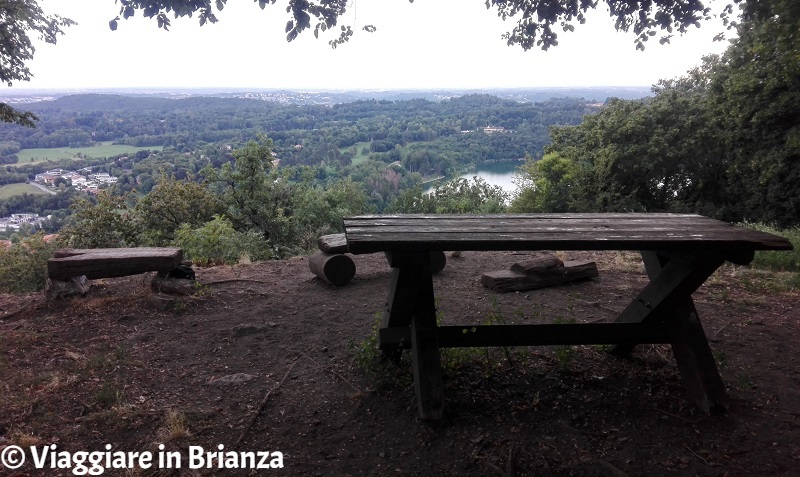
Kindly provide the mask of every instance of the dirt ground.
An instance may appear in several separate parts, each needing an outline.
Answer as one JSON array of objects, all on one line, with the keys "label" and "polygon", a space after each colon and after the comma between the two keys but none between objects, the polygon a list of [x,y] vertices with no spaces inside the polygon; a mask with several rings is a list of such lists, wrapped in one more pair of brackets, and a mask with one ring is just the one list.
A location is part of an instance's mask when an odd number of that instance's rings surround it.
[{"label": "dirt ground", "polygon": [[[384,308],[391,271],[381,255],[356,256],[357,274],[352,284],[336,288],[311,275],[305,258],[199,269],[197,295],[157,300],[149,289],[150,275],[94,281],[87,297],[46,302],[43,295],[0,296],[0,447],[56,445],[58,451],[125,451],[178,452],[181,469],[109,470],[103,475],[385,475],[548,476],[700,475],[707,476],[796,475],[800,460],[800,326],[800,293],[775,290],[769,278],[726,265],[695,294],[696,304],[731,399],[726,412],[707,416],[688,403],[668,345],[640,345],[630,359],[616,358],[599,346],[448,350],[445,355],[445,419],[432,424],[418,419],[408,359],[397,368],[370,367],[370,339],[376,319]],[[561,258],[593,258],[599,263],[599,279],[524,293],[496,294],[479,285],[480,275],[528,257],[524,254],[464,252],[434,278],[441,320],[446,324],[589,322],[613,319],[647,280],[636,255],[568,253]],[[281,452],[284,468],[258,471],[186,468],[191,445],[215,452],[221,444],[225,450]],[[36,470],[29,462],[16,470],[0,467],[0,475],[72,475],[70,470]]]}]

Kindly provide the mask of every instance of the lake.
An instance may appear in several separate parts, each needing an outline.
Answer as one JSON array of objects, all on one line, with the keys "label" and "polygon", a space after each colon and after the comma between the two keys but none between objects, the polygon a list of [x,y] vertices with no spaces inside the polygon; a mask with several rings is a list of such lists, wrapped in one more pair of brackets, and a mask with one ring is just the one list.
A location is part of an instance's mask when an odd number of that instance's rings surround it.
[{"label": "lake", "polygon": [[[481,164],[475,169],[458,177],[470,180],[475,176],[482,178],[489,184],[499,186],[505,191],[510,194],[516,190],[516,186],[513,182],[515,172],[518,167],[525,162],[515,160]],[[430,192],[441,181],[437,181],[431,183],[424,188],[424,192]]]}]

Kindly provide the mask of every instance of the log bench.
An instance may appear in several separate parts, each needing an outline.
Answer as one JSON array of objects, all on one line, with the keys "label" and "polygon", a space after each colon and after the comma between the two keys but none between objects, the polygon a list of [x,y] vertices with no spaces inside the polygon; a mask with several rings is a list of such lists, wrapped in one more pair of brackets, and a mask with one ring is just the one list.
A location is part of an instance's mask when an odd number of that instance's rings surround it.
[{"label": "log bench", "polygon": [[[725,403],[725,389],[691,296],[726,260],[738,264],[750,264],[756,250],[791,250],[791,243],[783,238],[696,215],[678,214],[505,214],[501,215],[375,215],[344,218],[347,249],[351,254],[385,252],[393,268],[388,297],[388,309],[378,336],[379,346],[387,357],[398,358],[403,348],[412,352],[416,399],[420,418],[434,420],[443,416],[444,397],[439,348],[446,347],[526,346],[541,345],[612,344],[616,353],[627,353],[640,343],[670,343],[690,401],[706,412]],[[499,250],[632,250],[641,252],[649,282],[612,323],[513,325],[477,325],[437,326],[433,278],[429,253],[444,250],[484,251]]]},{"label": "log bench", "polygon": [[168,273],[181,265],[183,253],[181,248],[142,248],[111,248],[89,249],[58,249],[47,264],[48,276],[51,280],[60,280],[64,281],[74,277],[85,276],[89,279],[108,278],[126,276],[154,271]]}]

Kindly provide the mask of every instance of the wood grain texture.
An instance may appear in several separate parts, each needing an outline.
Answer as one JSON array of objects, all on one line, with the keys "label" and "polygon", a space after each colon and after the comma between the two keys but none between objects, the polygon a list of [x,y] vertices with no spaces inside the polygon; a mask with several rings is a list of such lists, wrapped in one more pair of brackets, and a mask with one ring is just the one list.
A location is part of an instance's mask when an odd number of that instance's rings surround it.
[{"label": "wood grain texture", "polygon": [[348,249],[353,253],[367,253],[381,251],[480,250],[634,250],[707,251],[736,254],[744,250],[789,250],[793,247],[786,239],[770,234],[728,224],[724,222],[697,215],[681,214],[553,214],[427,215],[405,214],[347,217],[344,221]]},{"label": "wood grain texture", "polygon": [[60,249],[55,252],[54,257],[48,260],[48,277],[52,279],[66,280],[72,277],[84,275],[90,279],[118,277],[154,271],[165,272],[173,270],[181,264],[183,251],[179,248],[143,248],[73,249]]}]

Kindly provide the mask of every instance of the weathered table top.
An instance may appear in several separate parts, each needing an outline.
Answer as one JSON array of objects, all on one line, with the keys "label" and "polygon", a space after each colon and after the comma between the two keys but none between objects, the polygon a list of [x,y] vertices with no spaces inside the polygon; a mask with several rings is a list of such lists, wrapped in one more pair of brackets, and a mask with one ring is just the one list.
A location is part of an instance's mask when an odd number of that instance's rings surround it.
[{"label": "weathered table top", "polygon": [[698,215],[655,213],[568,213],[563,214],[423,215],[413,214],[391,215],[369,215],[345,218],[344,222],[348,248],[351,253],[369,253],[382,251],[479,250],[613,250],[714,251],[791,250],[792,244],[784,238]]}]

